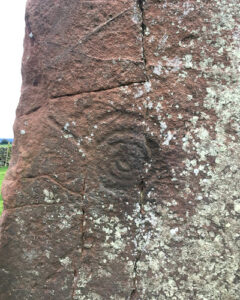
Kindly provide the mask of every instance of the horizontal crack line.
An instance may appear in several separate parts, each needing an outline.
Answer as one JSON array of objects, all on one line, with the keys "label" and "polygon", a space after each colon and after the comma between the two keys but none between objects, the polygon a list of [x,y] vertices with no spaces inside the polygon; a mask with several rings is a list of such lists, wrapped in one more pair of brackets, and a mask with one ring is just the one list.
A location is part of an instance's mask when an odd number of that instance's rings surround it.
[{"label": "horizontal crack line", "polygon": [[[99,62],[112,62],[114,61],[119,62],[139,64],[143,64],[144,62],[141,60],[133,60],[130,58],[124,58],[110,57],[107,59],[102,58],[93,56],[86,53],[82,51],[78,51],[79,53],[86,57],[90,59],[95,60]],[[80,63],[83,62],[79,59],[75,59],[74,62]]]},{"label": "horizontal crack line", "polygon": [[129,82],[129,83],[124,84],[110,87],[97,89],[96,90],[88,91],[84,91],[80,92],[78,91],[74,93],[68,93],[60,95],[53,96],[49,99],[54,99],[66,97],[70,97],[84,94],[91,93],[95,93],[105,91],[111,90],[123,87],[127,87],[136,84],[140,84],[148,82],[146,80],[142,80],[142,81]]}]

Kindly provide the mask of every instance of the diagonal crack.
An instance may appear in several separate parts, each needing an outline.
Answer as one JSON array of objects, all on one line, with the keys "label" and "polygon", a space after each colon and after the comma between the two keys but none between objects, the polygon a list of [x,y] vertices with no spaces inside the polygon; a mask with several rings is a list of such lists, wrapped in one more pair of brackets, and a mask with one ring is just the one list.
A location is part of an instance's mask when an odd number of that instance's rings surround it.
[{"label": "diagonal crack", "polygon": [[84,39],[82,39],[77,43],[80,44],[86,41],[93,35],[97,33],[102,30],[111,23],[115,21],[121,17],[125,14],[131,10],[128,8],[109,19],[105,22],[101,24],[95,28],[89,33],[82,38]]},{"label": "diagonal crack", "polygon": [[45,174],[40,174],[42,175],[39,175],[31,177],[23,177],[23,179],[32,180],[34,180],[40,178],[40,179],[43,178],[47,179],[52,183],[59,187],[63,190],[72,195],[75,196],[79,197],[80,196],[79,193],[72,190],[66,187],[61,183],[53,178],[49,175]]},{"label": "diagonal crack", "polygon": [[27,115],[28,115],[33,113],[39,110],[42,106],[38,105],[40,106],[37,106],[29,110],[24,114]]},{"label": "diagonal crack", "polygon": [[[71,93],[53,95],[49,98],[52,99],[64,97],[69,97],[79,95],[86,93],[98,92],[105,91],[117,88],[128,86],[135,84],[145,83],[149,81],[146,68],[147,62],[144,43],[144,36],[146,28],[146,26],[144,22],[144,7],[143,9],[144,4],[144,0],[136,0],[136,3],[140,12],[141,18],[141,29],[142,49],[142,57],[143,61],[133,61],[131,62],[138,63],[143,63],[144,70],[145,80],[133,81],[128,82],[117,85],[114,85],[103,88],[96,89],[91,91],[85,90],[87,91],[78,91]],[[113,20],[112,19],[108,21],[107,20],[106,24],[101,25],[100,28],[95,28],[97,29],[93,32],[97,31],[106,25]],[[127,10],[121,13],[114,18],[114,19],[124,14]],[[88,54],[85,53],[81,53],[84,55],[90,57]],[[76,45],[82,44],[82,40],[81,42]],[[91,58],[97,59],[98,58],[92,57]],[[73,47],[72,51],[75,48]],[[126,61],[130,61],[132,60],[128,60]]]},{"label": "diagonal crack", "polygon": [[[63,134],[67,134],[71,135],[72,139],[73,138],[75,146],[77,146],[78,148],[79,144],[78,143],[79,137],[76,135],[71,131],[67,129],[65,129],[63,125],[58,121],[56,119],[53,115],[49,115],[48,117],[49,123],[49,125],[56,129],[56,130],[61,132]],[[71,141],[72,143],[72,140]]]},{"label": "diagonal crack", "polygon": [[103,30],[104,30],[104,28],[108,26],[119,18],[125,15],[130,9],[125,9],[127,10],[122,11],[116,15],[109,19],[105,22],[100,24],[81,38],[78,42],[65,50],[59,55],[54,59],[55,61],[61,59],[70,53],[78,49],[79,51],[78,47],[82,45],[90,39],[93,35],[97,34]]}]

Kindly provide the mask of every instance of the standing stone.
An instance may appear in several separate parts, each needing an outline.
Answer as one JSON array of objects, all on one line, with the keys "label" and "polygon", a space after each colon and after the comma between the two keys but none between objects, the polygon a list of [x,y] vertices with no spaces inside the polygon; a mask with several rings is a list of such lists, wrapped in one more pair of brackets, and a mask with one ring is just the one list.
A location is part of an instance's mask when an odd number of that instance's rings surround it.
[{"label": "standing stone", "polygon": [[97,0],[87,1],[65,0],[28,0],[26,12],[26,31],[22,69],[23,77],[22,93],[15,124],[15,141],[11,163],[3,188],[4,210],[1,220],[0,275],[0,300],[16,300],[76,299],[83,300],[204,300],[239,300],[240,280],[240,185],[240,142],[240,83],[240,2],[235,0],[161,0]]}]

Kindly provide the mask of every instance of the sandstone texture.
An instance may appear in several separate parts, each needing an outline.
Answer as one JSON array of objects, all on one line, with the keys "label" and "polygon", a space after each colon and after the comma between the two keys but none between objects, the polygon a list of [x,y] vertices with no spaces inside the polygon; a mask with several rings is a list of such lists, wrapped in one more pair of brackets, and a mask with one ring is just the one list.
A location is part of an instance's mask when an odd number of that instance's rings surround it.
[{"label": "sandstone texture", "polygon": [[240,81],[240,0],[93,0],[89,1],[63,0],[28,0],[26,11],[26,31],[22,69],[23,79],[22,91],[15,124],[15,139],[10,166],[3,186],[4,210],[1,220],[0,253],[0,299],[5,300],[79,300],[240,300],[240,171]]}]

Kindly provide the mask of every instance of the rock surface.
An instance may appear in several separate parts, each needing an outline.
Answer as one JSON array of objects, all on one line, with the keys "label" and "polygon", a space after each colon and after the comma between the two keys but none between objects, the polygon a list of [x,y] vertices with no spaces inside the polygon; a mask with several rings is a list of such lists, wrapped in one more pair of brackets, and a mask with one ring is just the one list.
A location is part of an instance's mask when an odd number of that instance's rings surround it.
[{"label": "rock surface", "polygon": [[240,224],[240,174],[239,170],[240,152],[240,88],[239,84],[240,62],[240,2],[235,0],[142,1],[132,0],[91,1],[59,0],[28,0],[26,12],[26,35],[24,44],[22,96],[17,111],[15,126],[15,142],[10,168],[3,186],[4,212],[1,221],[0,273],[0,299],[7,300],[43,300],[47,299],[116,300],[191,300],[239,300]]}]

